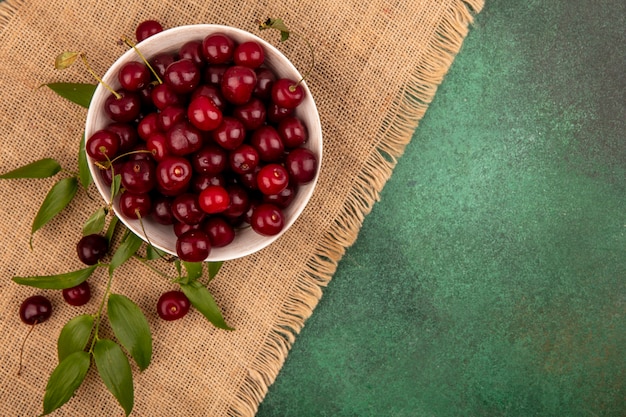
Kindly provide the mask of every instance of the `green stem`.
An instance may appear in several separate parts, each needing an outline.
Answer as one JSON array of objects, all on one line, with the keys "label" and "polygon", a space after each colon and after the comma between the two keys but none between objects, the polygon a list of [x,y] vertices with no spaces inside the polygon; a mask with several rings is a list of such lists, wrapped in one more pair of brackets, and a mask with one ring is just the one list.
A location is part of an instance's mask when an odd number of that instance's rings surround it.
[{"label": "green stem", "polygon": [[158,84],[162,84],[163,82],[156,71],[154,69],[149,62],[139,50],[136,46],[128,37],[124,36],[123,35],[122,40],[123,42],[130,47],[132,47],[135,51],[140,57],[153,74],[157,80]]},{"label": "green stem", "polygon": [[106,88],[118,99],[122,98],[121,95],[114,90],[99,77],[91,68],[88,62],[84,53],[81,53],[80,56],[83,62],[87,69],[94,78]]},{"label": "green stem", "polygon": [[306,72],[298,82],[294,85],[289,87],[292,92],[295,91],[296,87],[302,83],[305,79],[309,77],[313,70],[315,65],[315,52],[314,48],[308,39],[296,33],[290,32],[291,35],[296,36],[301,39],[304,40],[310,50],[312,61],[310,66]]},{"label": "green stem", "polygon": [[[95,321],[96,321],[93,338],[89,349],[89,353],[93,355],[93,349],[98,338],[98,332],[102,317],[102,312],[106,301],[109,297],[112,283],[113,275],[111,272],[108,279],[106,288],[105,293],[100,304],[97,312],[94,316]],[[105,264],[98,264],[101,266],[105,266]]]},{"label": "green stem", "polygon": [[142,264],[154,272],[163,277],[169,280],[173,280],[169,275],[150,264],[149,260],[136,255],[134,255],[134,258],[141,262]]}]

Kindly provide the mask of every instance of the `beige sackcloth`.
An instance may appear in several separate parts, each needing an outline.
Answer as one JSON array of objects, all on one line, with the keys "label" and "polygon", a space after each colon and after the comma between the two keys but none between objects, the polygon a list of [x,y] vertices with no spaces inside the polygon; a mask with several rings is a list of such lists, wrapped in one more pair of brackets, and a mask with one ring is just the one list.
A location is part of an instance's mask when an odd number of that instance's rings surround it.
[{"label": "beige sackcloth", "polygon": [[[315,48],[315,67],[307,81],[319,109],[324,135],[323,168],[314,196],[294,226],[272,246],[246,258],[226,262],[217,278],[208,285],[234,332],[215,329],[196,310],[177,322],[163,322],[156,314],[155,305],[160,293],[177,287],[133,260],[116,271],[112,291],[132,298],[147,315],[154,338],[153,363],[141,374],[133,362],[136,416],[252,416],[278,374],[292,344],[313,311],[347,247],[354,242],[365,215],[370,211],[465,38],[474,15],[483,7],[483,0],[351,0],[177,1],[13,0],[0,3],[0,173],[44,157],[54,157],[69,171],[77,170],[76,157],[87,111],[38,85],[54,81],[94,82],[81,64],[59,73],[52,66],[59,51],[85,51],[95,72],[101,74],[127,48],[116,43],[121,35],[133,36],[136,25],[145,19],[157,19],[167,28],[185,24],[210,23],[229,25],[250,31],[277,45],[303,73],[311,63],[309,48],[296,36],[281,45],[277,31],[258,31],[255,20],[280,16],[292,31],[306,37]],[[31,223],[53,179],[0,180],[0,401],[1,416],[34,416],[40,413],[47,378],[56,365],[56,340],[61,327],[75,315],[95,312],[104,292],[107,272],[98,270],[90,279],[93,295],[88,305],[74,308],[64,303],[60,291],[42,290],[16,285],[10,277],[61,273],[82,268],[74,250],[84,222],[101,204],[95,186],[90,190],[91,200],[82,190],[67,210],[34,235],[33,250],[28,249]],[[53,416],[120,416],[124,413],[92,367],[76,395]],[[39,292],[50,297],[55,311],[50,320],[36,327],[25,345],[23,371],[17,376],[20,343],[29,329],[17,317],[21,300]],[[100,336],[111,335],[107,325]]]}]

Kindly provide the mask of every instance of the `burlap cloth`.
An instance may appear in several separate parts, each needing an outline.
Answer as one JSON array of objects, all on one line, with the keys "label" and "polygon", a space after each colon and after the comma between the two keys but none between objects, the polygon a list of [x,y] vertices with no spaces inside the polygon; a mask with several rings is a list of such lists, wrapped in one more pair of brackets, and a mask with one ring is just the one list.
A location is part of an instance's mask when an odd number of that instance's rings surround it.
[{"label": "burlap cloth", "polygon": [[[294,340],[314,309],[345,250],[355,240],[362,221],[371,208],[460,47],[474,13],[482,8],[482,0],[460,0],[356,1],[352,0],[280,1],[139,1],[112,2],[65,0],[14,1],[0,3],[0,173],[43,157],[55,157],[69,170],[76,170],[76,154],[87,111],[38,86],[51,81],[93,82],[81,65],[62,73],[53,70],[53,58],[64,49],[86,51],[95,71],[101,74],[126,49],[115,42],[123,33],[132,36],[138,22],[155,17],[167,27],[197,23],[219,23],[250,30],[278,45],[279,34],[272,31],[258,32],[254,21],[259,18],[280,17],[315,46],[316,66],[308,81],[320,112],[324,136],[324,164],[316,192],[304,213],[287,234],[265,250],[244,259],[227,262],[210,287],[234,333],[215,329],[197,311],[174,323],[159,320],[154,307],[160,293],[176,287],[133,261],[117,271],[112,291],[126,295],[138,303],[148,316],[154,337],[154,363],[141,374],[134,365],[135,405],[133,416],[202,416],[253,415],[278,373]],[[34,416],[40,412],[46,380],[56,364],[56,339],[63,324],[77,314],[95,312],[106,282],[104,270],[89,278],[95,295],[85,307],[73,308],[63,302],[60,291],[43,291],[17,285],[10,280],[13,275],[53,274],[82,268],[74,251],[83,222],[101,204],[81,193],[66,211],[35,235],[33,252],[28,246],[31,221],[53,180],[0,180],[0,403],[0,416]],[[61,416],[116,416],[124,413],[92,369],[75,397],[55,414]],[[52,318],[34,330],[24,349],[24,366],[21,376],[17,376],[20,343],[29,328],[19,321],[18,306],[27,295],[46,293],[56,309]],[[306,44],[295,38],[278,46],[303,72],[311,62]]]}]

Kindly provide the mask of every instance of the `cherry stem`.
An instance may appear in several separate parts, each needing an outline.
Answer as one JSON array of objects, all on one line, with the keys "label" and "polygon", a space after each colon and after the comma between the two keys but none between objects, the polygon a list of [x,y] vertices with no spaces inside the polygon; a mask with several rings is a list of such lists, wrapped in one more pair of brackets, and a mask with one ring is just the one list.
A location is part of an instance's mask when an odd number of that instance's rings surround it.
[{"label": "cherry stem", "polygon": [[154,272],[163,277],[169,280],[173,281],[174,279],[172,278],[166,273],[155,267],[149,263],[149,260],[136,255],[133,257],[139,261],[145,266]]},{"label": "cherry stem", "polygon": [[314,68],[315,64],[315,50],[310,42],[307,38],[302,36],[297,33],[289,32],[292,35],[298,37],[303,40],[304,40],[310,50],[312,62],[305,74],[302,77],[296,84],[290,86],[289,89],[291,92],[295,92],[296,88],[311,74]]},{"label": "cherry stem", "polygon": [[107,283],[105,293],[99,306],[97,312],[94,316],[96,322],[94,330],[94,334],[92,340],[89,350],[90,353],[93,353],[93,349],[98,338],[98,334],[99,328],[101,321],[104,305],[110,294],[111,286],[112,285],[113,273],[109,273],[109,277]]},{"label": "cherry stem", "polygon": [[94,78],[112,93],[116,98],[121,100],[122,96],[114,90],[107,84],[93,71],[88,62],[84,53],[80,53],[80,56],[83,62],[87,69]]},{"label": "cherry stem", "polygon": [[144,56],[139,50],[136,46],[128,37],[124,36],[121,39],[126,45],[134,49],[136,53],[137,53],[147,66],[153,74],[157,80],[158,84],[162,84],[163,82],[157,73]]},{"label": "cherry stem", "polygon": [[38,322],[36,319],[35,321],[31,326],[28,332],[22,342],[21,349],[20,347],[19,365],[17,375],[20,376],[21,374],[22,365],[23,353],[25,346],[25,344],[28,338],[32,332],[35,326]]}]

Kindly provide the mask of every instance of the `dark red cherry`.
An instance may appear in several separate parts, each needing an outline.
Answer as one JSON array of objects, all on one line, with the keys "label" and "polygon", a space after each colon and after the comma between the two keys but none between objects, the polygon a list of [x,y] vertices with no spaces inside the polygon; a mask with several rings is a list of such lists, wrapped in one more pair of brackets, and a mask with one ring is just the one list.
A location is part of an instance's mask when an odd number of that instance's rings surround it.
[{"label": "dark red cherry", "polygon": [[90,287],[87,281],[85,281],[80,284],[74,287],[68,288],[62,290],[62,294],[65,301],[69,304],[73,306],[81,306],[85,304],[90,300],[91,296],[91,292]]},{"label": "dark red cherry", "polygon": [[121,185],[127,190],[131,192],[140,194],[149,192],[155,187],[156,183],[155,163],[148,160],[138,160],[133,161],[128,161],[124,164],[120,173],[121,175]]},{"label": "dark red cherry", "polygon": [[131,61],[124,64],[118,73],[118,79],[122,88],[123,88],[129,91],[138,91],[146,86],[151,81],[151,74],[149,69],[144,63],[136,61]]},{"label": "dark red cherry", "polygon": [[211,134],[214,141],[216,143],[226,150],[233,150],[242,145],[246,137],[246,131],[243,123],[234,117],[224,116],[220,124]]},{"label": "dark red cherry", "polygon": [[250,224],[253,230],[258,233],[265,236],[274,236],[281,232],[284,226],[284,216],[280,208],[270,203],[261,203],[253,210],[250,220]]},{"label": "dark red cherry", "polygon": [[119,149],[120,153],[126,152],[132,149],[137,143],[139,138],[137,131],[131,124],[127,123],[119,123],[115,122],[110,124],[106,127],[106,130],[117,134],[120,140],[119,145]]},{"label": "dark red cherry", "polygon": [[159,112],[157,121],[159,130],[163,132],[166,132],[176,124],[180,122],[185,120],[186,116],[186,110],[183,106],[179,105],[171,105],[166,107]]},{"label": "dark red cherry", "polygon": [[172,213],[171,207],[172,203],[172,198],[161,195],[156,195],[153,199],[153,207],[151,215],[152,217],[157,223],[165,225],[170,225],[174,223],[174,217]]},{"label": "dark red cherry", "polygon": [[280,137],[274,127],[267,125],[256,129],[250,138],[250,143],[257,151],[261,160],[265,162],[276,162],[282,159],[284,152],[284,146]]},{"label": "dark red cherry", "polygon": [[287,208],[293,201],[295,197],[297,191],[296,187],[292,185],[288,185],[287,187],[278,194],[266,195],[263,196],[263,202],[270,203],[274,204],[280,208],[283,209]]},{"label": "dark red cherry", "polygon": [[189,59],[179,59],[168,66],[166,69],[163,81],[177,94],[184,94],[191,93],[199,84],[201,80],[201,73],[197,66]]},{"label": "dark red cherry", "polygon": [[259,67],[264,63],[265,57],[264,49],[258,42],[252,41],[248,41],[240,44],[235,47],[233,57],[235,64],[251,68],[255,68]]},{"label": "dark red cherry", "polygon": [[137,133],[142,140],[146,141],[151,136],[161,131],[158,122],[159,117],[159,113],[153,112],[145,115],[139,122],[137,126]]},{"label": "dark red cherry", "polygon": [[203,131],[209,131],[215,129],[221,124],[223,116],[221,111],[215,104],[212,99],[205,96],[199,96],[190,102],[187,111],[187,118],[195,127]]},{"label": "dark red cherry", "polygon": [[300,84],[290,79],[282,78],[274,82],[271,94],[273,102],[281,107],[292,109],[298,106],[302,101],[304,97],[304,90]]},{"label": "dark red cherry", "polygon": [[176,251],[178,256],[182,261],[191,262],[202,262],[209,256],[211,249],[210,239],[206,233],[200,230],[191,230],[184,233],[177,238],[176,245]]},{"label": "dark red cherry", "polygon": [[204,37],[202,44],[202,53],[209,64],[222,64],[230,62],[232,59],[235,45],[233,40],[228,36],[222,33],[214,33]]},{"label": "dark red cherry", "polygon": [[214,175],[218,174],[225,170],[228,165],[228,153],[222,148],[213,144],[208,144],[196,152],[191,155],[191,161],[194,171],[198,173]]},{"label": "dark red cherry", "polygon": [[281,165],[272,163],[262,167],[257,176],[257,182],[259,191],[266,195],[271,195],[278,194],[284,190],[289,184],[289,175],[286,169]]},{"label": "dark red cherry", "polygon": [[204,68],[205,62],[202,50],[202,41],[188,41],[181,46],[179,50],[179,55],[180,59],[188,59],[194,63],[197,68]]},{"label": "dark red cherry", "polygon": [[210,239],[212,247],[224,247],[231,243],[235,237],[235,230],[231,224],[223,218],[214,216],[208,219],[204,224],[202,228],[208,235]]},{"label": "dark red cherry", "polygon": [[141,111],[141,104],[142,102],[140,97],[137,93],[121,89],[116,93],[120,96],[119,98],[112,94],[105,99],[104,108],[106,113],[113,121],[126,123],[134,121],[139,115]]},{"label": "dark red cherry", "polygon": [[219,65],[209,65],[205,70],[203,76],[203,81],[208,84],[219,86],[221,85],[221,81],[224,73],[230,66],[225,64],[221,64]]},{"label": "dark red cherry", "polygon": [[255,87],[253,91],[254,96],[263,100],[268,101],[271,97],[271,89],[273,84],[276,80],[276,76],[273,71],[269,69],[264,67],[260,67],[255,70],[257,77],[257,82]]},{"label": "dark red cherry", "polygon": [[49,300],[45,297],[41,295],[35,295],[25,299],[21,304],[19,311],[20,318],[26,325],[35,325],[44,322],[49,319],[52,313],[52,306]]},{"label": "dark red cherry", "polygon": [[199,130],[187,121],[181,121],[172,126],[166,133],[166,147],[170,154],[180,156],[190,154],[199,150],[203,145],[203,139],[201,131]]},{"label": "dark red cherry", "polygon": [[223,113],[227,107],[227,103],[221,92],[221,89],[218,88],[218,86],[210,84],[205,84],[200,86],[192,93],[191,98],[191,102],[195,99],[200,96],[204,96],[210,98],[218,109]]},{"label": "dark red cherry", "polygon": [[247,103],[235,107],[232,112],[234,117],[241,121],[246,130],[255,130],[262,126],[266,120],[266,108],[263,102],[257,98],[252,98]]},{"label": "dark red cherry", "polygon": [[147,20],[141,22],[137,27],[135,33],[137,41],[140,42],[154,35],[163,31],[163,27],[158,21],[154,20]]},{"label": "dark red cherry", "polygon": [[229,164],[231,169],[238,174],[243,174],[254,171],[254,170],[258,165],[260,160],[258,152],[253,146],[244,143],[242,145],[230,152],[229,157]]},{"label": "dark red cherry", "polygon": [[158,132],[149,136],[146,142],[146,148],[151,154],[155,161],[159,162],[163,160],[166,156],[171,155],[166,145],[167,137],[162,133]]},{"label": "dark red cherry", "polygon": [[278,123],[285,118],[294,115],[294,109],[290,109],[284,108],[279,106],[274,103],[270,103],[267,108],[267,118],[269,122],[274,123]]},{"label": "dark red cherry", "polygon": [[236,105],[244,104],[250,100],[253,91],[256,84],[256,75],[253,69],[241,66],[231,66],[224,72],[221,82],[221,91],[227,101]]},{"label": "dark red cherry", "polygon": [[77,244],[77,253],[80,260],[87,265],[95,265],[107,254],[108,248],[108,241],[104,236],[97,234],[91,234],[82,237]]},{"label": "dark red cherry", "polygon": [[169,106],[174,105],[183,105],[184,101],[182,97],[177,94],[168,84],[164,83],[156,86],[152,89],[151,95],[154,106],[161,110]]},{"label": "dark red cherry", "polygon": [[94,132],[87,140],[86,145],[86,153],[92,158],[97,161],[102,162],[113,159],[118,152],[120,145],[120,141],[119,136],[115,133],[105,129]]},{"label": "dark red cherry", "polygon": [[233,218],[238,217],[242,215],[247,211],[249,204],[249,200],[248,193],[245,188],[237,184],[233,184],[229,185],[227,189],[229,197],[229,204],[227,208],[221,213],[225,216],[229,218]]},{"label": "dark red cherry", "polygon": [[195,174],[191,181],[190,188],[193,193],[199,194],[205,189],[209,186],[213,185],[217,185],[222,187],[226,187],[226,181],[223,175],[219,174],[215,175],[205,174]]},{"label": "dark red cherry", "polygon": [[166,68],[172,63],[177,60],[177,55],[170,53],[159,53],[153,57],[150,61],[151,66],[157,73],[162,79],[164,77]]},{"label": "dark red cherry", "polygon": [[224,187],[212,185],[207,187],[199,194],[198,201],[200,207],[205,213],[212,214],[220,213],[226,210],[230,204],[230,197],[228,192]]},{"label": "dark red cherry", "polygon": [[179,319],[185,316],[188,312],[190,308],[190,303],[188,299],[182,291],[169,291],[161,295],[157,303],[157,313],[163,320],[170,321]]},{"label": "dark red cherry", "polygon": [[295,148],[300,146],[307,142],[308,138],[308,134],[307,129],[303,122],[298,117],[289,116],[280,121],[276,129],[283,143],[286,148]]},{"label": "dark red cherry", "polygon": [[184,193],[175,197],[171,205],[171,212],[175,219],[180,222],[192,225],[201,223],[206,216],[206,213],[200,208],[198,196],[196,194],[188,193]]},{"label": "dark red cherry", "polygon": [[148,217],[152,209],[152,204],[151,197],[147,194],[139,194],[128,191],[124,191],[120,197],[119,204],[120,210],[124,216],[130,219],[136,219]]},{"label": "dark red cherry", "polygon": [[317,166],[318,162],[314,153],[308,149],[304,148],[297,148],[290,151],[286,158],[285,165],[289,173],[290,178],[297,184],[302,184],[307,183],[313,180],[317,172]]},{"label": "dark red cherry", "polygon": [[157,164],[156,173],[157,182],[163,192],[164,191],[170,193],[167,195],[175,195],[185,190],[191,180],[192,174],[192,167],[190,162],[186,158],[177,156],[167,156]]},{"label": "dark red cherry", "polygon": [[192,230],[196,230],[200,229],[201,225],[202,224],[198,224],[192,225],[181,222],[175,221],[173,224],[173,230],[176,236],[179,237],[185,233]]}]

